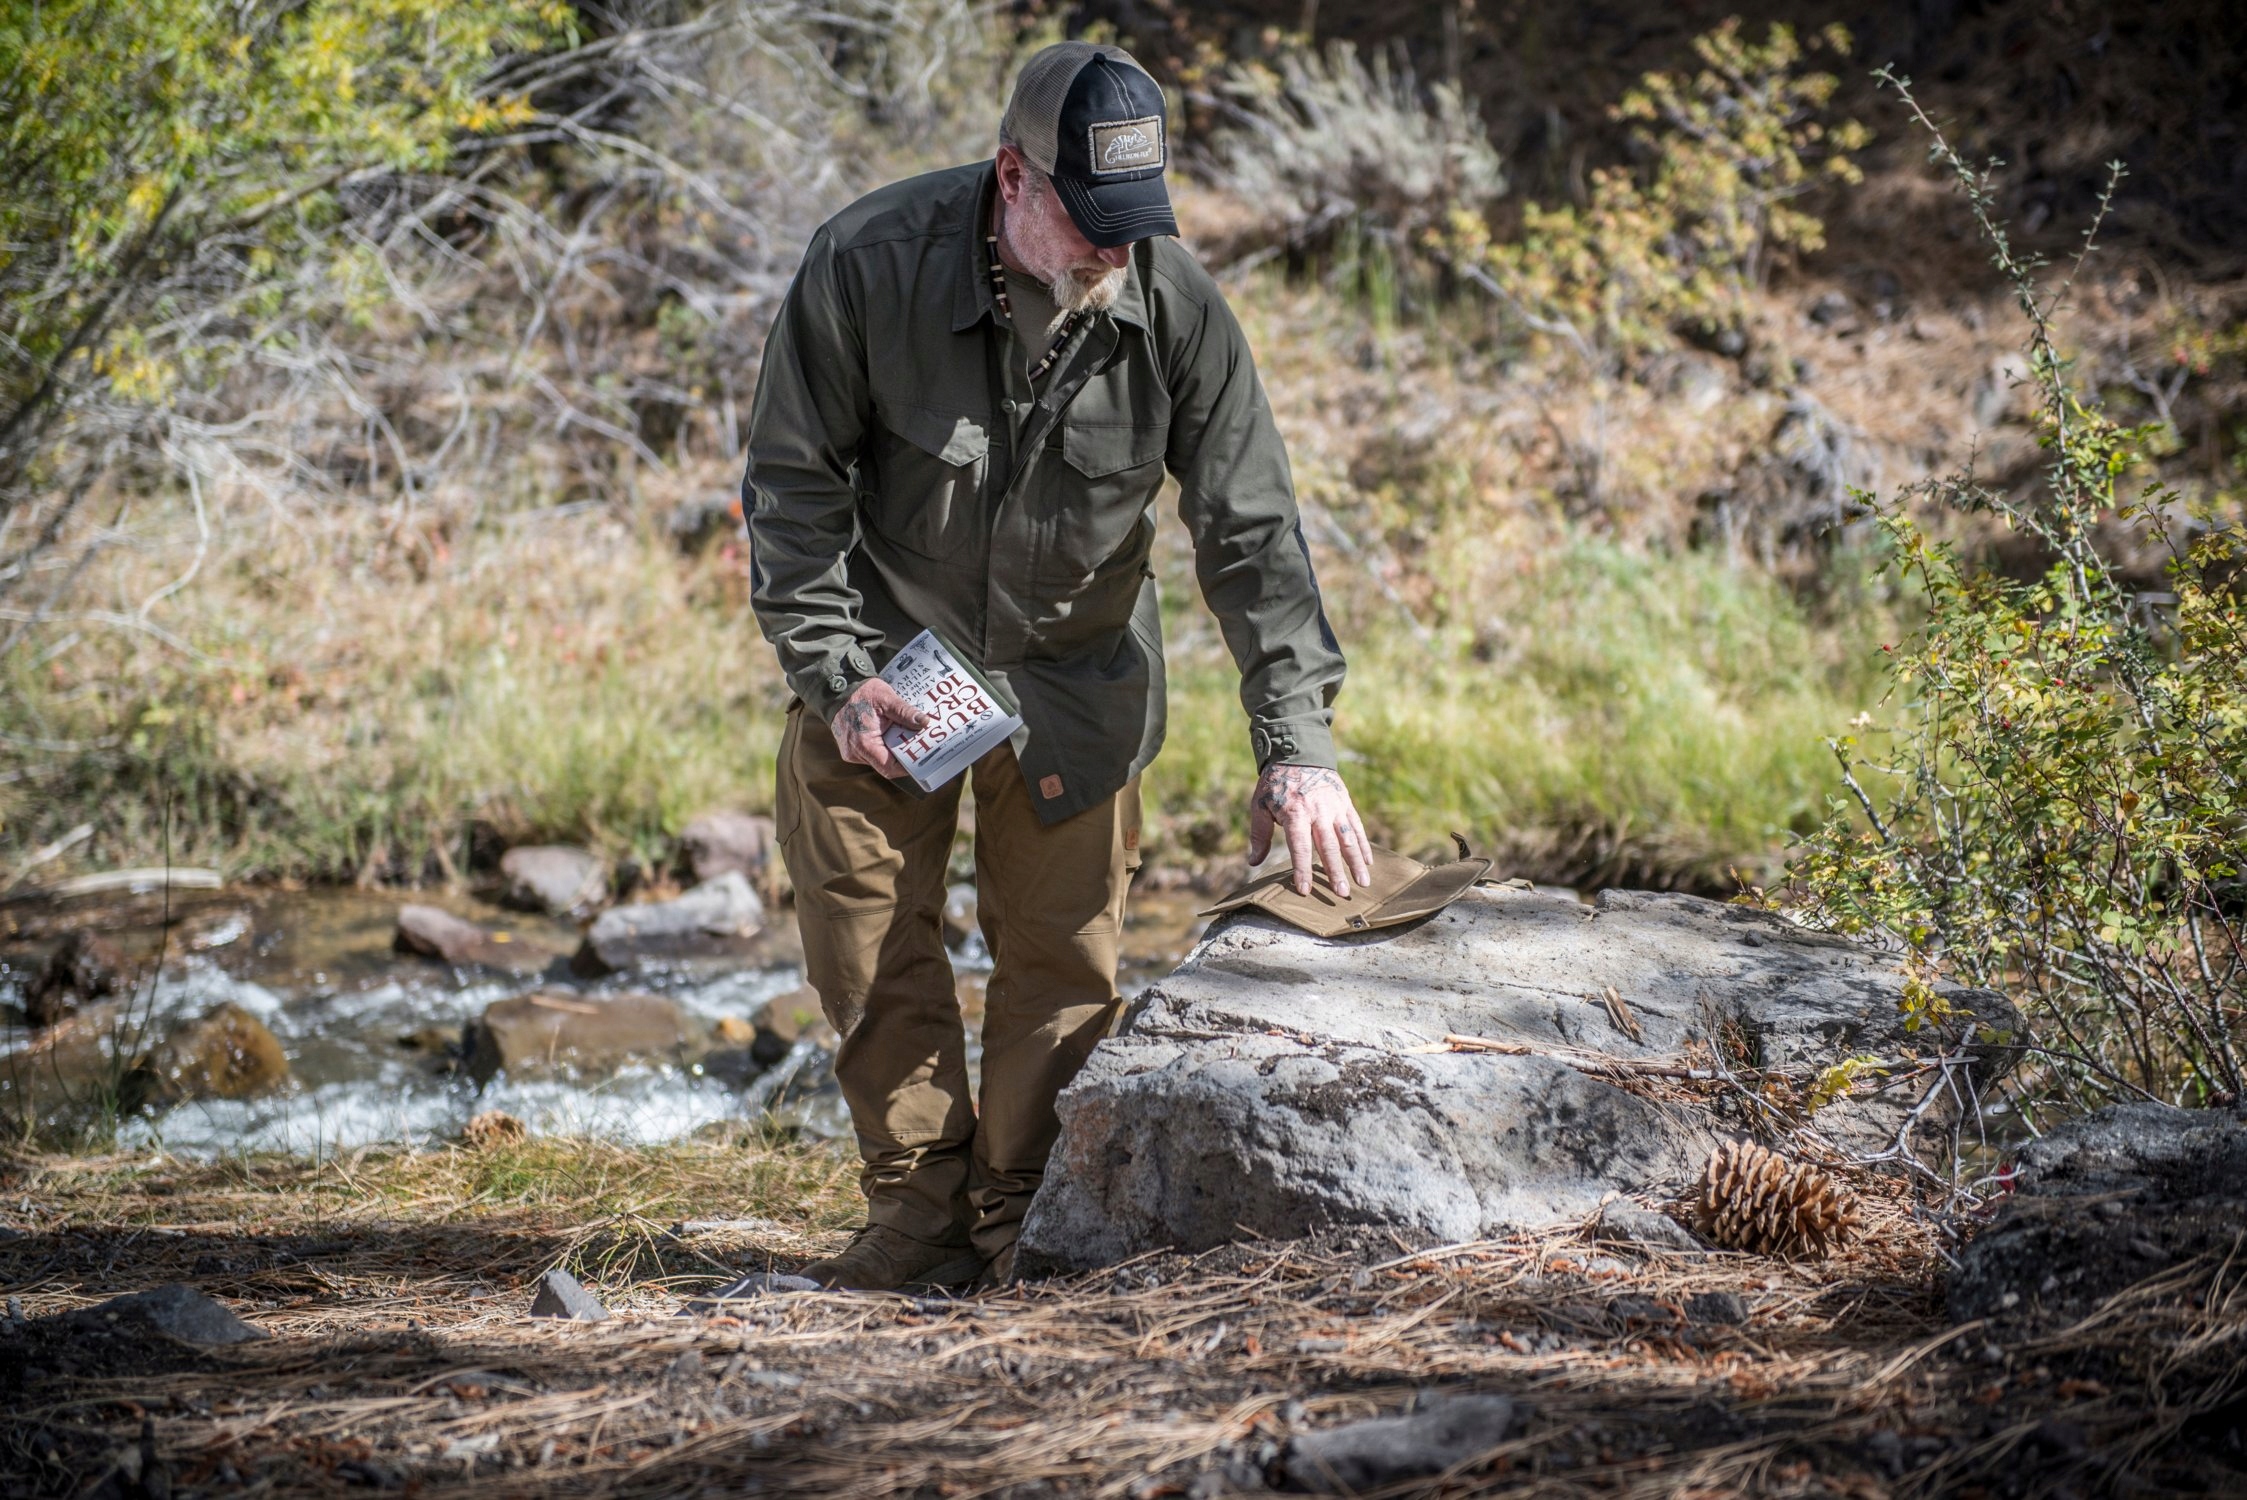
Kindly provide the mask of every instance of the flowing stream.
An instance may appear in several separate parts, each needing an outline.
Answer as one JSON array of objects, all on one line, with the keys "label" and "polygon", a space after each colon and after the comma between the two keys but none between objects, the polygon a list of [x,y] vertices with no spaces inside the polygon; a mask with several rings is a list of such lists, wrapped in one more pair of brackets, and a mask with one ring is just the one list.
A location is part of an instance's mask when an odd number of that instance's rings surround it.
[{"label": "flowing stream", "polygon": [[[624,1142],[663,1142],[764,1115],[818,1136],[845,1136],[848,1124],[818,1029],[796,1037],[797,1023],[812,1021],[789,909],[780,909],[746,961],[690,963],[587,982],[568,970],[580,933],[571,922],[503,910],[468,897],[319,888],[296,891],[246,888],[160,897],[13,904],[0,913],[0,1116],[34,1115],[50,1130],[99,1117],[119,1071],[177,1025],[231,1001],[269,1027],[289,1060],[287,1084],[252,1099],[192,1101],[123,1117],[114,1144],[200,1156],[271,1150],[323,1155],[377,1143],[427,1143],[456,1137],[470,1116],[497,1107],[544,1133],[592,1134]],[[598,1071],[495,1077],[481,1088],[453,1066],[451,1042],[491,1002],[535,991],[594,999],[628,992],[667,994],[702,1026],[770,1024],[775,1000],[794,1012],[766,1045],[786,1054],[760,1070],[735,1048],[729,1066],[634,1063]],[[68,1047],[24,1024],[21,1003],[27,981],[66,934],[82,926],[103,933],[126,955],[131,992],[72,1021]],[[398,910],[406,901],[442,905],[550,960],[541,972],[521,976],[462,970],[392,949]],[[1153,892],[1133,899],[1120,987],[1128,999],[1177,962],[1202,928],[1190,896]],[[975,1066],[988,957],[972,930],[952,955]]]}]

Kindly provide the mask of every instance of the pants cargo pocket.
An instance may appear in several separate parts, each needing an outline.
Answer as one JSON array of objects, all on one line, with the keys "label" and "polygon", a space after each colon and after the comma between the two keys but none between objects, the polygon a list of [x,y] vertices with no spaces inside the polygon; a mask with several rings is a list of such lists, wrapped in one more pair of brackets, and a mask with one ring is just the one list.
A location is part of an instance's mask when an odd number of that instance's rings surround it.
[{"label": "pants cargo pocket", "polygon": [[796,760],[797,742],[805,716],[804,705],[800,699],[792,699],[787,709],[783,732],[775,757],[774,824],[776,842],[784,851],[801,824],[803,801],[797,782]]}]

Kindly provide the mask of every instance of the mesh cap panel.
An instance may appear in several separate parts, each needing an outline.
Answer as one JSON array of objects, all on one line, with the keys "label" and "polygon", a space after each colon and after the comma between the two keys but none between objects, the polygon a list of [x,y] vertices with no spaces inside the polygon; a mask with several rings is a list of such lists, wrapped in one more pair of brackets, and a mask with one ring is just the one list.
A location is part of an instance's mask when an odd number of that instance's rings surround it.
[{"label": "mesh cap panel", "polygon": [[1021,68],[1002,125],[1002,135],[1014,142],[1032,165],[1051,176],[1058,154],[1058,123],[1071,87],[1080,69],[1097,57],[1144,72],[1126,50],[1112,45],[1066,41],[1042,49]]}]

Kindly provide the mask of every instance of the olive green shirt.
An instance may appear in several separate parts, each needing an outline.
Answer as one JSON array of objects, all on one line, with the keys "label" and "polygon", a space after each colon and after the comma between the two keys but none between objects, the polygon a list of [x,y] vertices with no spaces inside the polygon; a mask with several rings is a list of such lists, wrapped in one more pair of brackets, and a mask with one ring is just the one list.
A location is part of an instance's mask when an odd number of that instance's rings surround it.
[{"label": "olive green shirt", "polygon": [[823,718],[924,626],[969,658],[1025,722],[1013,745],[1041,816],[1049,824],[1108,798],[1154,759],[1164,736],[1163,652],[1151,550],[1155,502],[1166,471],[1175,476],[1201,588],[1235,658],[1256,761],[1336,766],[1330,711],[1345,672],[1304,544],[1287,460],[1243,334],[1209,275],[1169,237],[1134,244],[1124,288],[1112,307],[1081,320],[1038,390],[992,293],[985,245],[996,173],[986,161],[896,183],[859,200],[815,233],[769,336],[750,418],[744,498],[752,551],[752,606],[793,690]]}]

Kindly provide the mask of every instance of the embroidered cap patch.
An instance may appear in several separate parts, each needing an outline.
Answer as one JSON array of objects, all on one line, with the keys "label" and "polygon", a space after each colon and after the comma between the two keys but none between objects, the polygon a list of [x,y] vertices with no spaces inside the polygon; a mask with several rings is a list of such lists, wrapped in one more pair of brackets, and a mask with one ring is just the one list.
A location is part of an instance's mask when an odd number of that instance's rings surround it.
[{"label": "embroidered cap patch", "polygon": [[1090,167],[1095,176],[1135,173],[1165,166],[1163,118],[1160,114],[1131,120],[1097,123],[1088,126]]}]

